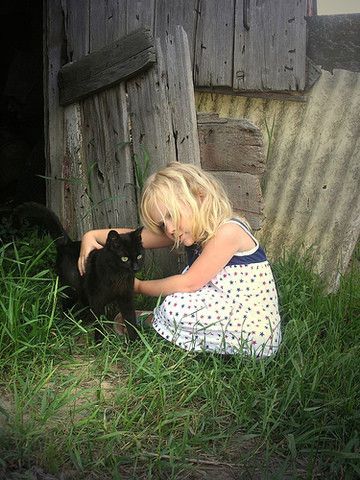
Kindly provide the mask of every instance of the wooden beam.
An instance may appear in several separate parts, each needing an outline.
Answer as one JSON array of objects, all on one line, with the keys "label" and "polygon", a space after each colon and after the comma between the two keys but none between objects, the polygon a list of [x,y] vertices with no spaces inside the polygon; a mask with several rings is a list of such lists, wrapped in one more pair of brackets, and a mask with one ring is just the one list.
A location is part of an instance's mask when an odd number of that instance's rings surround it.
[{"label": "wooden beam", "polygon": [[149,68],[156,62],[156,56],[153,38],[149,29],[141,29],[123,37],[99,50],[83,57],[76,62],[67,64],[62,67],[59,73],[59,99],[60,105],[66,105],[103,90],[120,82],[132,77]]},{"label": "wooden beam", "polygon": [[[256,90],[235,90],[229,87],[199,87],[195,86],[194,88],[196,92],[200,92],[209,93],[214,95],[218,94],[234,96],[241,96],[253,98],[259,98],[275,100],[283,101],[287,101],[302,102],[304,103],[308,101],[307,95],[303,92],[287,91],[275,91],[263,92]],[[314,82],[312,80],[312,85]]]}]

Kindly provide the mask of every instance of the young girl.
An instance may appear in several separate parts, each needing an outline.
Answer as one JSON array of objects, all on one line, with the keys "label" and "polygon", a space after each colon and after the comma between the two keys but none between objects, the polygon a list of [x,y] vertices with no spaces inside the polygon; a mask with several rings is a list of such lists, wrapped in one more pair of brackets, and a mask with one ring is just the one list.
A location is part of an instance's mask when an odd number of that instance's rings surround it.
[{"label": "young girl", "polygon": [[[188,254],[188,267],[180,274],[157,280],[135,280],[134,289],[135,293],[158,297],[165,296],[164,301],[153,312],[152,327],[163,337],[184,349],[194,351],[209,351],[224,354],[239,353],[260,356],[269,356],[277,351],[281,338],[277,293],[272,272],[264,252],[244,222],[234,216],[229,200],[223,188],[212,175],[193,165],[174,162],[149,177],[144,188],[141,201],[140,212],[143,223],[142,238],[144,249],[184,245]],[[91,250],[104,245],[109,229],[89,231],[83,237],[79,263],[80,272],[84,273],[85,261]],[[116,229],[121,234],[131,229]]]}]

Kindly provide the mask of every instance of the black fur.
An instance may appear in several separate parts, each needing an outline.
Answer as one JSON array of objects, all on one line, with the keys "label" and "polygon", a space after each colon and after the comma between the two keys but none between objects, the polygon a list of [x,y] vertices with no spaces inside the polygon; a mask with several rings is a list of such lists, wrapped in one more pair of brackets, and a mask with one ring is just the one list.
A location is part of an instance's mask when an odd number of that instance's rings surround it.
[{"label": "black fur", "polygon": [[[78,304],[81,308],[88,307],[95,316],[99,317],[104,314],[107,305],[116,303],[126,323],[129,339],[135,339],[137,335],[134,327],[136,323],[133,288],[135,274],[142,266],[144,255],[141,239],[141,233],[142,227],[125,234],[119,234],[111,229],[103,248],[91,252],[87,260],[85,274],[81,277],[77,265],[81,245],[81,241],[72,241],[65,230],[54,212],[42,205],[33,202],[29,202],[19,206],[15,210],[15,217],[19,220],[28,219],[33,223],[44,226],[54,240],[57,252],[56,261],[56,269],[61,285],[66,287],[65,291],[66,295],[62,302],[64,309],[69,309]],[[95,334],[97,341],[99,338],[99,332]]]}]

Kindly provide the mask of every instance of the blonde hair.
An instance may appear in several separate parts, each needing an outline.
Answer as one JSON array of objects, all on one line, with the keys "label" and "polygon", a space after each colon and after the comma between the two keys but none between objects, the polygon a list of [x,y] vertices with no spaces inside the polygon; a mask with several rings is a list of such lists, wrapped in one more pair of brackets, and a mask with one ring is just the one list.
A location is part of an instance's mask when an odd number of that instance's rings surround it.
[{"label": "blonde hair", "polygon": [[[184,206],[191,210],[192,218],[191,233],[196,243],[203,245],[215,235],[219,227],[233,216],[233,210],[227,195],[221,183],[209,173],[194,165],[177,162],[172,162],[164,168],[153,174],[147,180],[143,190],[140,207],[140,214],[145,227],[156,233],[163,232],[160,225],[154,220],[154,214],[158,209],[159,201],[166,206],[175,228],[176,233],[179,229],[179,225]],[[175,237],[175,246],[179,246],[179,240]]]}]

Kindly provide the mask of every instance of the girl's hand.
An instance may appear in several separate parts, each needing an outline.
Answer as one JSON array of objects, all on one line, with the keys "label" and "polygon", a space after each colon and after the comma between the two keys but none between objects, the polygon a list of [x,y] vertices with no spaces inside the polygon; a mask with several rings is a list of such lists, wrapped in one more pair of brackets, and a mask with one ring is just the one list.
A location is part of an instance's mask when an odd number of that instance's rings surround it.
[{"label": "girl's hand", "polygon": [[95,235],[93,231],[88,231],[83,235],[81,245],[80,253],[78,261],[78,268],[81,276],[84,275],[86,263],[88,256],[92,250],[97,249],[104,248],[96,239]]}]

